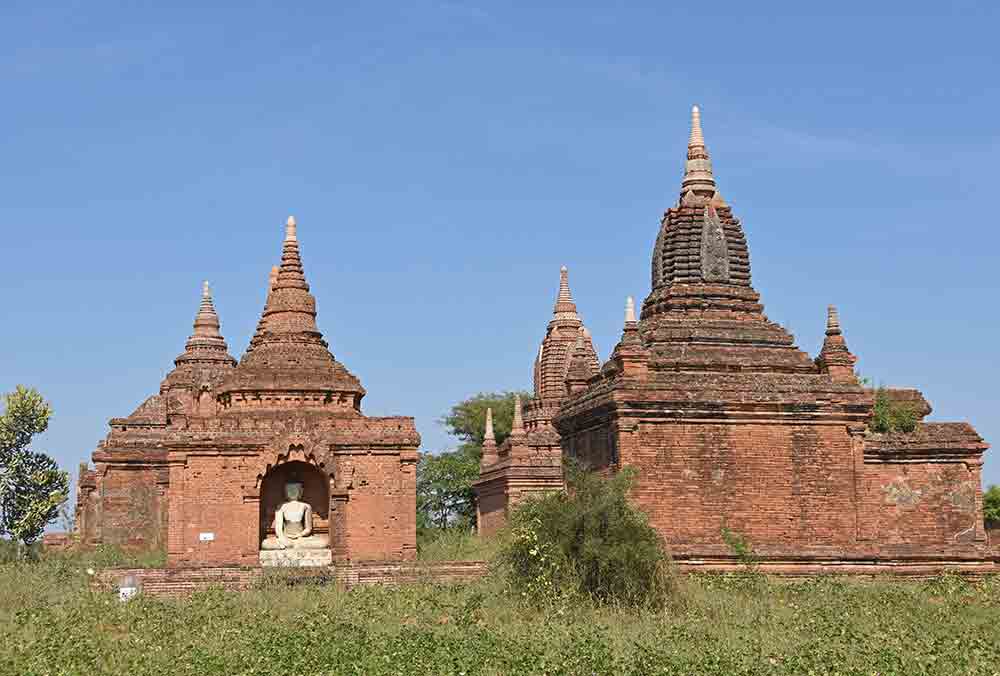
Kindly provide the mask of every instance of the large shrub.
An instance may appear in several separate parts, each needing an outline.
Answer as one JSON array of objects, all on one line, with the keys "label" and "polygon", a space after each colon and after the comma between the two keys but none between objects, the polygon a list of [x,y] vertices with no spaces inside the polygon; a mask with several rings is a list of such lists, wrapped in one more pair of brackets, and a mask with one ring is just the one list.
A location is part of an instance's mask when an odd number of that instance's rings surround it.
[{"label": "large shrub", "polygon": [[549,493],[527,501],[513,511],[509,530],[500,553],[513,585],[526,599],[539,600],[580,595],[600,603],[639,607],[661,607],[671,596],[673,580],[669,570],[669,559],[658,534],[648,523],[644,514],[632,506],[627,497],[635,472],[627,467],[609,479],[572,465],[566,468],[567,490]]}]

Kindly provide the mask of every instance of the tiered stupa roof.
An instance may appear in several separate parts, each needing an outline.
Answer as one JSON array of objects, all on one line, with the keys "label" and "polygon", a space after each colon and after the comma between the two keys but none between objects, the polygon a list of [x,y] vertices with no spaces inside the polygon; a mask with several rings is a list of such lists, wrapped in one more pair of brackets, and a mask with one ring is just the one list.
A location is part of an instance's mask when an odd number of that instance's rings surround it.
[{"label": "tiered stupa roof", "polygon": [[358,379],[334,358],[316,324],[316,303],[305,277],[300,255],[296,220],[290,216],[286,225],[281,264],[270,288],[260,322],[248,349],[236,369],[218,390],[219,397],[230,402],[234,394],[274,400],[295,401],[299,406],[312,405],[326,406],[336,400],[346,400],[356,411],[365,392]]},{"label": "tiered stupa roof", "polygon": [[557,407],[567,394],[566,380],[575,357],[578,363],[575,371],[578,377],[593,375],[598,370],[599,364],[590,335],[579,316],[568,282],[568,270],[564,265],[560,271],[560,283],[552,318],[549,323],[535,363],[534,391],[535,401],[550,407]]},{"label": "tiered stupa roof", "polygon": [[643,305],[640,325],[643,341],[652,351],[651,357],[657,368],[667,370],[815,372],[815,366],[806,354],[795,348],[792,336],[765,316],[757,292],[752,288],[748,246],[741,225],[719,193],[701,126],[700,109],[692,108],[691,130],[679,202],[665,212],[654,248],[652,263],[652,290]]},{"label": "tiered stupa roof", "polygon": [[[227,344],[221,333],[219,317],[215,309],[209,284],[206,280],[202,286],[201,300],[193,325],[193,332],[186,341],[184,352],[174,359],[175,368],[166,376],[161,384],[161,395],[179,388],[194,392],[210,389],[220,382],[227,373],[231,372],[237,362],[229,353]],[[170,396],[166,406],[171,413],[184,407],[176,397]]]}]

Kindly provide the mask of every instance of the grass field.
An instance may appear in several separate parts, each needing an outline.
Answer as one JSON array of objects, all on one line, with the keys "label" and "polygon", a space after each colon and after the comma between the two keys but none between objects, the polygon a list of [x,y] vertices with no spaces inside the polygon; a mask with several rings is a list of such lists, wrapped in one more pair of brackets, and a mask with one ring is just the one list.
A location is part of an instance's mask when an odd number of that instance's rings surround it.
[{"label": "grass field", "polygon": [[110,594],[90,591],[86,569],[94,560],[54,556],[35,563],[0,563],[0,674],[169,675],[470,674],[940,674],[1000,674],[1000,579],[972,585],[950,575],[928,582],[826,580],[788,583],[753,575],[681,578],[673,607],[658,613],[598,608],[582,601],[532,604],[497,576],[472,584],[449,587],[422,585],[400,588],[358,588],[348,592],[330,586],[288,585],[279,576],[244,594],[207,591],[182,601],[138,597],[124,604]]}]

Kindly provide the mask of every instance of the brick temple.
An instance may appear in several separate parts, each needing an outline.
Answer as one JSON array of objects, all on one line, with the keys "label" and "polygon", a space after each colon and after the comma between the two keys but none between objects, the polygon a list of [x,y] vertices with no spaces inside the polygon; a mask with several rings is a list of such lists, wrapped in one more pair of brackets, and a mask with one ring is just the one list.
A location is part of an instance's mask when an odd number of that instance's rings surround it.
[{"label": "brick temple", "polygon": [[[253,338],[239,363],[229,354],[206,282],[191,336],[158,390],[127,417],[111,419],[109,433],[93,454],[93,469],[81,467],[76,513],[77,534],[84,545],[107,543],[166,549],[169,565],[259,565],[270,556],[279,564],[296,553],[306,558],[297,565],[350,561],[411,559],[416,550],[415,473],[420,438],[410,417],[366,417],[360,410],[366,392],[358,379],[333,357],[316,323],[316,302],[305,279],[294,218],[286,226],[280,265],[272,270],[265,305]],[[289,483],[299,487],[297,518],[308,506],[311,516],[311,549],[262,552],[261,543],[275,540],[275,514],[289,498],[284,494]]]},{"label": "brick temple", "polygon": [[479,529],[489,534],[505,523],[509,509],[530,494],[561,487],[560,459],[566,455],[598,471],[613,472],[627,465],[639,470],[632,496],[680,562],[725,562],[734,556],[722,538],[725,529],[745,537],[764,561],[794,565],[863,562],[948,564],[985,562],[991,558],[982,516],[981,465],[987,445],[968,423],[923,423],[931,408],[917,390],[893,389],[887,395],[912,407],[920,420],[913,432],[877,434],[869,430],[875,392],[861,385],[835,308],[828,308],[825,341],[815,359],[798,348],[787,330],[768,319],[752,283],[748,244],[740,222],[719,192],[695,106],[679,200],[664,213],[652,252],[651,288],[637,319],[632,299],[627,300],[623,332],[608,361],[599,367],[594,348],[572,301],[564,268],[556,307],[534,365],[534,399],[516,417],[513,435],[498,450],[488,437],[477,485]]}]

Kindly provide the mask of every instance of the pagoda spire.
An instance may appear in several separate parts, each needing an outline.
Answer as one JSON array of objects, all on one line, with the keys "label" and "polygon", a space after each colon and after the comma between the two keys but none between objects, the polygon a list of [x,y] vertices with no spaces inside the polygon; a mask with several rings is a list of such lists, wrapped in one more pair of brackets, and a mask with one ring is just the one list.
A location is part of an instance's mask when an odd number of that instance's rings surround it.
[{"label": "pagoda spire", "polygon": [[482,455],[481,460],[481,468],[494,464],[498,459],[497,446],[494,432],[492,408],[488,407],[486,413],[486,420]]},{"label": "pagoda spire", "polygon": [[827,319],[826,336],[842,335],[842,331],[839,320],[839,316],[836,307],[830,304],[827,311]]},{"label": "pagoda spire", "polygon": [[576,306],[571,293],[568,280],[568,269],[565,265],[560,268],[560,280],[559,289],[554,309],[554,316],[558,319],[579,319]]},{"label": "pagoda spire", "polygon": [[838,312],[835,306],[831,305],[827,309],[826,336],[820,353],[816,360],[817,365],[822,373],[828,373],[834,382],[847,383],[858,383],[854,368],[857,358],[849,350],[841,328]]},{"label": "pagoda spire", "polygon": [[698,197],[711,198],[717,195],[717,188],[712,168],[711,160],[705,142],[701,124],[701,110],[696,104],[691,110],[691,128],[685,165],[685,170],[680,192],[681,198],[690,201]]},{"label": "pagoda spire", "polygon": [[305,277],[300,253],[296,219],[290,215],[285,223],[281,263],[270,272],[267,300],[255,334],[251,341],[251,347],[244,356],[244,361],[259,353],[269,345],[282,345],[267,361],[288,361],[290,365],[305,365],[308,360],[326,363],[334,361],[316,325],[316,303]]},{"label": "pagoda spire", "polygon": [[209,282],[205,280],[202,284],[200,304],[193,323],[193,332],[186,341],[184,353],[175,359],[175,365],[193,361],[235,363],[234,359],[228,354],[228,347],[220,330],[220,321],[214,305]]},{"label": "pagoda spire", "polygon": [[522,409],[522,404],[520,394],[516,394],[515,397],[513,418],[512,423],[511,436],[519,436],[525,434]]},{"label": "pagoda spire", "polygon": [[205,337],[217,337],[221,338],[219,318],[214,307],[213,300],[211,294],[209,281],[205,280],[202,285],[202,294],[200,306],[193,325],[194,331],[194,335]]},{"label": "pagoda spire", "polygon": [[624,320],[626,325],[635,324],[636,322],[635,304],[632,296],[628,296],[626,300],[625,309],[625,315]]}]

